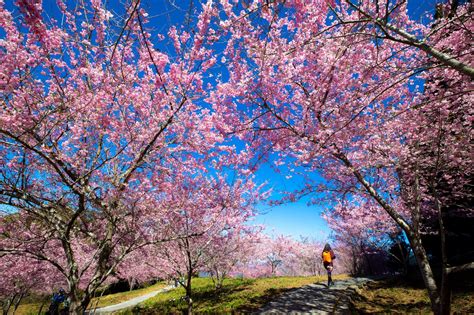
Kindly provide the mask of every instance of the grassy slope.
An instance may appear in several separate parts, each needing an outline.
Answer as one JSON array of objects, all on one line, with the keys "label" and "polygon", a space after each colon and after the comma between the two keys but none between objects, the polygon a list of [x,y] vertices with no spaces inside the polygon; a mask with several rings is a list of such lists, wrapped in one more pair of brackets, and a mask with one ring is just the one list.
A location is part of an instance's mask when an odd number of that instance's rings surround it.
[{"label": "grassy slope", "polygon": [[[325,277],[278,277],[274,278],[252,279],[226,279],[222,290],[218,292],[215,291],[212,281],[207,278],[197,278],[193,280],[194,304],[194,310],[198,313],[212,313],[217,314],[238,312],[249,312],[258,308],[276,296],[290,289],[325,280]],[[411,287],[408,283],[398,280],[389,280],[372,283],[358,291],[358,295],[354,299],[354,307],[361,313],[386,313],[403,314],[407,313],[430,314],[430,306],[428,297],[425,290]],[[125,310],[121,314],[130,314],[134,313],[147,314],[179,313],[186,308],[186,302],[182,299],[185,291],[181,288],[172,291],[160,294],[148,300],[132,310]],[[165,283],[161,282],[146,288],[104,296],[99,299],[95,299],[93,306],[99,300],[98,307],[116,304],[164,287]],[[474,313],[474,286],[467,289],[455,291],[452,306],[452,312],[460,314]],[[24,315],[37,313],[41,303],[22,304],[15,314]],[[43,311],[47,309],[49,303],[45,303]],[[346,276],[336,276],[337,280]]]},{"label": "grassy slope", "polygon": [[[357,311],[364,314],[371,313],[380,313],[403,314],[409,313],[426,314],[431,314],[430,303],[426,290],[419,288],[414,288],[404,281],[397,279],[381,281],[369,284],[359,291],[353,302],[353,304]],[[474,313],[474,290],[468,289],[453,291],[452,312],[460,314],[470,314]]]},{"label": "grassy slope", "polygon": [[[131,299],[151,292],[162,288],[166,286],[165,282],[160,282],[151,286],[141,289],[140,289],[107,295],[100,298],[94,298],[90,304],[90,307],[102,307],[117,304]],[[18,315],[27,315],[38,314],[38,310],[40,309],[42,302],[21,304],[15,314]],[[46,311],[49,306],[49,300],[47,300],[43,307],[43,311]]]},{"label": "grassy slope", "polygon": [[[163,288],[167,285],[165,282],[160,282],[151,286],[141,289],[107,295],[100,298],[96,298],[90,303],[90,307],[102,307],[117,304],[131,299],[151,292]],[[97,301],[98,302],[97,306],[96,305]]]},{"label": "grassy slope", "polygon": [[[207,278],[197,278],[193,280],[194,304],[194,310],[198,313],[215,313],[249,312],[258,308],[277,295],[290,289],[325,280],[325,277],[277,277],[273,278],[251,279],[226,279],[222,290],[218,292],[215,291],[212,281]],[[369,284],[358,292],[353,304],[357,311],[364,313],[386,313],[403,314],[407,313],[430,314],[430,305],[426,290],[414,288],[407,283],[400,280],[386,280]],[[185,291],[181,288],[168,292],[159,294],[131,310],[126,310],[121,313],[126,314],[137,313],[144,314],[180,313],[186,308],[186,302],[182,299]],[[146,288],[113,294],[94,299],[92,305],[100,307],[119,303],[164,287],[165,283],[161,282]],[[455,291],[452,306],[452,312],[460,314],[474,313],[474,286]],[[37,314],[42,302],[22,304],[16,313],[20,315]],[[43,306],[43,312],[47,309],[49,301]],[[336,276],[335,279],[341,279],[347,276]]]},{"label": "grassy slope", "polygon": [[[290,289],[325,280],[326,277],[282,277],[255,279],[225,279],[224,286],[219,292],[215,291],[212,281],[207,278],[197,278],[193,280],[193,291],[194,311],[198,313],[212,313],[216,314],[229,313],[236,311],[246,312],[251,311],[261,306],[278,294],[282,293]],[[179,313],[186,308],[186,302],[182,299],[185,291],[181,288],[166,293],[160,294],[146,301],[140,307],[136,307],[132,310],[126,310],[121,314],[150,314]],[[335,279],[339,279],[346,278],[346,276],[335,276]]]}]

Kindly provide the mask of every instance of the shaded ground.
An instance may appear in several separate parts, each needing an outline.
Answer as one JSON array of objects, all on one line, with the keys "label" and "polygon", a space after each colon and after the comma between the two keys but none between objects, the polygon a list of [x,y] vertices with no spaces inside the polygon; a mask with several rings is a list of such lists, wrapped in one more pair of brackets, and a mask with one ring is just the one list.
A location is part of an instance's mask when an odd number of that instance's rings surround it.
[{"label": "shaded ground", "polygon": [[[225,279],[223,286],[220,290],[216,290],[212,281],[208,278],[197,278],[193,279],[193,305],[194,313],[199,314],[247,314],[256,312],[264,305],[268,302],[276,299],[276,296],[307,285],[323,281],[326,277],[318,276],[310,277],[280,277],[249,279]],[[183,298],[185,291],[181,288],[160,294],[142,303],[131,309],[124,310],[123,314],[138,314],[142,315],[157,314],[181,314],[185,311],[187,306]],[[336,280],[348,279],[346,275],[336,275]]]},{"label": "shaded ground", "polygon": [[[394,278],[374,282],[370,282],[363,286],[361,290],[357,290],[352,300],[352,309],[354,314],[378,314],[382,313],[399,314],[415,313],[418,314],[431,314],[430,302],[426,290],[423,288],[422,283],[414,283],[401,278]],[[451,307],[452,314],[474,314],[474,283],[468,283],[459,285],[453,289],[453,297]]]},{"label": "shaded ground", "polygon": [[[321,281],[326,277],[282,277],[255,279],[226,279],[224,286],[221,290],[216,291],[211,280],[207,278],[197,278],[193,280],[193,292],[194,309],[196,313],[228,314],[233,313],[275,313],[305,312],[309,313],[314,312],[319,314],[349,312],[349,297],[361,283],[365,283],[368,279],[349,279],[345,276],[338,275],[334,286],[329,289],[323,284],[314,284]],[[179,314],[186,310],[186,304],[183,299],[184,291],[181,287],[172,291],[170,286],[160,290],[156,290],[125,302],[97,309],[96,314],[112,313],[131,314]],[[91,310],[90,314],[95,314]]]},{"label": "shaded ground", "polygon": [[255,313],[257,314],[284,314],[299,313],[322,314],[351,314],[350,307],[350,297],[354,295],[357,287],[372,280],[366,278],[354,278],[350,279],[336,281],[334,286],[328,287],[322,283],[312,284],[284,293],[274,300],[268,303]]}]

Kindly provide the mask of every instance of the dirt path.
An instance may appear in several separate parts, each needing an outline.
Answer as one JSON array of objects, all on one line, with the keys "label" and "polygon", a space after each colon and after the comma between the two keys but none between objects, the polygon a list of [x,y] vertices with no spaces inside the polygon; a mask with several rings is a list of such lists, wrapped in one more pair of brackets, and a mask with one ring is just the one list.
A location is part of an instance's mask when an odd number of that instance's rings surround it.
[{"label": "dirt path", "polygon": [[167,287],[157,290],[121,303],[100,308],[86,312],[86,314],[104,314],[113,312],[121,310],[127,308],[132,307],[148,299],[153,297],[158,294],[164,292],[171,290],[175,288],[174,286],[167,286]]},{"label": "dirt path", "polygon": [[326,284],[320,283],[308,285],[288,292],[280,296],[275,300],[268,303],[257,312],[257,314],[293,314],[297,313],[320,314],[351,314],[349,307],[349,300],[351,295],[358,286],[371,280],[364,278],[353,278],[345,280],[335,281],[335,285],[328,289]]}]

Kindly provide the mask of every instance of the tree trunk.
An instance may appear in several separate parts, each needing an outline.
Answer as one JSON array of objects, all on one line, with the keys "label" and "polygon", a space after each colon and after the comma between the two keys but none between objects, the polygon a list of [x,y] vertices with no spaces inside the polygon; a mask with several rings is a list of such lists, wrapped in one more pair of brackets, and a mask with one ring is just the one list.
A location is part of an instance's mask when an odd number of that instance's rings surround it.
[{"label": "tree trunk", "polygon": [[422,244],[420,235],[419,234],[419,208],[420,204],[418,189],[418,176],[415,176],[415,186],[417,193],[417,200],[415,203],[415,209],[413,215],[413,227],[384,199],[364,177],[360,171],[354,167],[345,154],[339,150],[334,156],[344,163],[347,168],[351,171],[359,182],[363,185],[367,192],[392,218],[401,229],[406,233],[420,269],[430,300],[432,310],[435,315],[441,314],[441,305],[440,294],[425,250]]},{"label": "tree trunk", "polygon": [[409,240],[422,276],[430,299],[431,305],[432,310],[435,315],[441,314],[441,302],[439,293],[437,285],[430,265],[427,257],[426,252],[422,244],[420,236],[417,234],[407,234]]},{"label": "tree trunk", "polygon": [[226,277],[227,273],[226,275],[226,272],[222,272],[220,275],[219,279],[218,280],[218,290],[221,290],[223,287],[223,282]]},{"label": "tree trunk", "polygon": [[70,281],[69,286],[69,294],[68,296],[70,300],[69,307],[69,314],[80,315],[84,314],[90,301],[90,296],[86,295],[81,300],[80,294],[79,285],[78,281]]},{"label": "tree trunk", "polygon": [[82,299],[81,304],[81,308],[83,313],[82,313],[83,315],[85,311],[86,311],[88,306],[91,301],[91,296],[88,294],[86,294]]},{"label": "tree trunk", "polygon": [[74,297],[71,296],[71,300],[69,308],[69,314],[79,315],[83,315],[87,309],[88,306],[90,302],[90,297],[85,297],[81,299],[78,296]]},{"label": "tree trunk", "polygon": [[374,274],[371,262],[371,260],[368,255],[363,246],[361,246],[361,250],[364,257],[366,261],[367,271],[368,275],[372,275]]},{"label": "tree trunk", "polygon": [[45,303],[46,305],[46,300],[44,300],[41,305],[38,311],[38,315],[44,314],[42,312],[42,311],[44,307]]},{"label": "tree trunk", "polygon": [[22,293],[21,294],[20,293],[15,301],[14,299],[14,308],[13,313],[14,315],[17,310],[20,304],[20,303],[26,294]]},{"label": "tree trunk", "polygon": [[357,275],[358,271],[358,267],[357,256],[355,252],[354,248],[351,248],[352,252],[352,275]]},{"label": "tree trunk", "polygon": [[71,300],[69,308],[69,314],[78,315],[82,315],[84,312],[83,308],[82,310],[82,305],[80,299],[76,296],[77,297],[70,296]]},{"label": "tree trunk", "polygon": [[449,276],[449,274],[448,274],[445,266],[442,267],[441,289],[440,300],[441,298],[440,305],[441,303],[440,308],[441,309],[440,313],[444,315],[448,315],[452,312],[450,312],[451,308],[451,286]]},{"label": "tree trunk", "polygon": [[221,275],[217,269],[215,272],[216,281],[215,286],[215,288],[217,291],[222,289],[224,276],[222,273]]},{"label": "tree trunk", "polygon": [[79,285],[79,273],[77,264],[74,255],[70,241],[69,236],[67,235],[61,239],[62,246],[67,259],[68,265],[67,269],[68,292],[68,296],[70,300],[69,307],[69,314],[79,315],[83,314],[85,310],[82,309],[80,294]]},{"label": "tree trunk", "polygon": [[192,297],[192,283],[191,281],[192,277],[191,273],[188,273],[188,276],[186,284],[186,301],[188,306],[187,310],[187,314],[190,315],[192,315],[192,308],[193,304]]},{"label": "tree trunk", "polygon": [[4,315],[8,315],[8,312],[10,308],[11,304],[11,299],[7,299],[7,300],[2,306],[2,314]]},{"label": "tree trunk", "polygon": [[441,314],[450,314],[451,302],[451,289],[449,280],[448,267],[447,253],[446,244],[446,236],[443,217],[441,202],[436,195],[435,200],[438,212],[439,232],[441,245],[442,273],[441,277],[440,304]]},{"label": "tree trunk", "polygon": [[68,279],[69,281],[69,292],[68,296],[70,300],[69,307],[69,314],[81,314],[80,308],[81,302],[80,304],[80,299],[78,293],[78,288],[77,283],[75,283],[74,279]]},{"label": "tree trunk", "polygon": [[403,274],[403,276],[406,276],[408,273],[408,264],[410,249],[408,249],[406,254],[405,254],[401,241],[398,241],[398,247],[400,252],[400,256],[402,260]]}]

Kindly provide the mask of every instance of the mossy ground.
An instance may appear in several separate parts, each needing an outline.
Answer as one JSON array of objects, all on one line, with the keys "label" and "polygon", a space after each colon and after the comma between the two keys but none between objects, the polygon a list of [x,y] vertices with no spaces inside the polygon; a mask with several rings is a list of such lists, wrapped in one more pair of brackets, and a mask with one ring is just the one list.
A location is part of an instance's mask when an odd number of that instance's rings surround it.
[{"label": "mossy ground", "polygon": [[[424,288],[418,288],[402,279],[392,279],[388,280],[372,282],[357,291],[357,295],[353,299],[353,307],[355,313],[368,314],[379,314],[383,313],[398,314],[416,313],[417,314],[432,314],[430,306],[430,301],[427,292]],[[453,314],[474,314],[474,289],[469,287],[454,288],[451,309]]]}]

